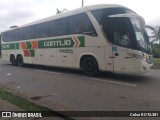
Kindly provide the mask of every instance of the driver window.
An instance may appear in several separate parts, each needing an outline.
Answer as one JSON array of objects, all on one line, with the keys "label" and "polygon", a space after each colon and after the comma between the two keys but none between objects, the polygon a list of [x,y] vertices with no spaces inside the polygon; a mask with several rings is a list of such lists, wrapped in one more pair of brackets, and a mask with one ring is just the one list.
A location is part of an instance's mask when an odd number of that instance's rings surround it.
[{"label": "driver window", "polygon": [[116,43],[116,44],[124,46],[129,47],[131,46],[131,42],[129,28],[127,22],[125,18],[116,18],[115,20],[114,18],[113,31],[113,35],[114,43]]}]

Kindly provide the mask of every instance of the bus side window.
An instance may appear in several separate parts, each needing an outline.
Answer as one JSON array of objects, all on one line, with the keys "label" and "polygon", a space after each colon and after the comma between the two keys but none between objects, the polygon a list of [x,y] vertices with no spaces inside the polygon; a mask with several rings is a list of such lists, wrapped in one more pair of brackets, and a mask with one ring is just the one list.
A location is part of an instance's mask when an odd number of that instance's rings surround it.
[{"label": "bus side window", "polygon": [[63,26],[61,21],[56,21],[55,23],[54,30],[54,34],[55,36],[59,36],[63,35]]},{"label": "bus side window", "polygon": [[99,10],[95,10],[91,11],[92,14],[100,25],[102,24],[102,17],[104,9],[97,9]]},{"label": "bus side window", "polygon": [[114,43],[124,46],[129,47],[131,46],[131,41],[129,29],[128,25],[127,20],[126,18],[118,18],[114,19],[114,17],[112,21],[114,21],[113,24],[114,39]]},{"label": "bus side window", "polygon": [[50,33],[49,29],[50,31],[49,26],[49,22],[46,22],[42,24],[42,31],[41,36],[44,37],[49,37],[49,31]]},{"label": "bus side window", "polygon": [[10,40],[10,33],[12,32],[8,31],[10,32],[4,32],[2,35],[2,40],[5,42],[9,42]]},{"label": "bus side window", "polygon": [[50,22],[50,36],[56,36],[67,35],[67,19],[65,18],[61,19],[58,19]]},{"label": "bus side window", "polygon": [[14,30],[11,30],[8,35],[8,41],[14,41]]},{"label": "bus side window", "polygon": [[82,14],[78,14],[73,16],[68,17],[68,34],[85,34],[95,36],[97,35],[93,26],[91,22],[86,14],[87,13],[80,13]]},{"label": "bus side window", "polygon": [[22,29],[24,28],[20,28],[16,30],[15,33],[15,41],[21,40],[25,40],[23,38],[23,33]]},{"label": "bus side window", "polygon": [[55,21],[56,20],[50,22],[50,35],[51,37],[56,35],[54,33],[55,29],[54,31],[55,24]]},{"label": "bus side window", "polygon": [[35,25],[35,38],[40,38],[49,37],[49,22],[45,22],[43,23],[42,23]]}]

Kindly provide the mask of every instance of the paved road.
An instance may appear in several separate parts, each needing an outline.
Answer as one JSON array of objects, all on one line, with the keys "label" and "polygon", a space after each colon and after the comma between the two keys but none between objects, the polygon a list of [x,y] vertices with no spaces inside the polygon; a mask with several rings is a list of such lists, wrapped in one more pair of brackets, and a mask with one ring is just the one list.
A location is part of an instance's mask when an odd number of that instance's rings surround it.
[{"label": "paved road", "polygon": [[[32,100],[38,103],[58,111],[60,110],[67,111],[65,110],[78,111],[160,111],[160,70],[152,70],[146,74],[134,76],[130,75],[110,74],[103,73],[98,77],[89,77],[84,75],[81,71],[61,68],[55,68],[38,66],[28,65],[22,68],[18,67],[12,66],[8,63],[0,61],[0,83],[8,87],[18,93],[25,96],[29,99],[38,99],[36,100]],[[144,118],[148,120],[151,118]]]}]

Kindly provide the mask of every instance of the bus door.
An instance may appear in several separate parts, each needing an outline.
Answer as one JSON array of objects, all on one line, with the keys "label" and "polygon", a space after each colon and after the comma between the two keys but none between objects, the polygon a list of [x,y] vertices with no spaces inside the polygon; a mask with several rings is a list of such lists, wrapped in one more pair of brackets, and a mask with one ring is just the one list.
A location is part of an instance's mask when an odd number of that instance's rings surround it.
[{"label": "bus door", "polygon": [[112,38],[113,42],[112,49],[113,63],[114,65],[113,70],[114,72],[118,72],[133,73],[134,71],[134,58],[133,56],[134,50],[130,48],[132,48],[133,41],[133,33],[130,28],[129,19],[127,18],[112,18],[113,20],[112,29],[112,33],[113,37]]},{"label": "bus door", "polygon": [[112,54],[112,57],[110,54],[109,58],[113,60],[113,72],[120,72],[133,73],[134,71],[134,63],[133,52],[134,52],[132,48],[133,47],[134,35],[133,31],[131,28],[131,23],[129,18],[121,17],[113,17],[109,18],[109,17],[104,20],[102,28],[103,28],[104,34],[105,32],[107,39],[112,43],[112,47],[111,45],[110,50]]}]

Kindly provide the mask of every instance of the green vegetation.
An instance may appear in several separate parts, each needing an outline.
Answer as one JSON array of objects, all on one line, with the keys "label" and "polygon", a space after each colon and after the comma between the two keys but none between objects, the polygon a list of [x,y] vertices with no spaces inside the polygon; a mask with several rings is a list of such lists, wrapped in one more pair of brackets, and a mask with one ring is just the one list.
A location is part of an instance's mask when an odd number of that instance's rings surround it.
[{"label": "green vegetation", "polygon": [[0,35],[0,59],[1,57],[1,33]]},{"label": "green vegetation", "polygon": [[154,66],[153,64],[152,69],[160,69],[160,58],[154,58]]},{"label": "green vegetation", "polygon": [[160,44],[152,44],[152,50],[154,59],[155,58],[160,58]]},{"label": "green vegetation", "polygon": [[[13,93],[14,92],[10,90],[1,85],[0,86],[0,99],[7,101],[11,103],[24,110],[25,111],[30,111],[45,112],[43,111],[48,112],[49,115],[51,115],[59,117],[64,119],[65,120],[75,120],[62,114],[57,112],[54,112],[54,111],[50,109],[36,104],[29,101],[25,98],[19,96]],[[36,120],[40,118],[38,118],[33,118],[33,120]]]},{"label": "green vegetation", "polygon": [[155,44],[151,43],[152,47],[152,49],[154,60],[154,65],[150,68],[155,69],[160,69],[160,44],[155,43],[157,44]]},{"label": "green vegetation", "polygon": [[25,111],[51,111],[51,110],[45,107],[40,106],[29,101],[25,98],[20,97],[12,93],[13,92],[7,89],[2,86],[0,86],[0,97],[1,99],[9,102],[17,106]]}]

